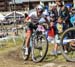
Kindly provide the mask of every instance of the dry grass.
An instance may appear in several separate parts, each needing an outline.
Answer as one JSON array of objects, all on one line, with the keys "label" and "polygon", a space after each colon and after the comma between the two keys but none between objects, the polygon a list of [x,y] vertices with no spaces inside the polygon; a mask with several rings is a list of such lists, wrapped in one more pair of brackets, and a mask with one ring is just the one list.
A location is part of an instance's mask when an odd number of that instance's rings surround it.
[{"label": "dry grass", "polygon": [[[59,65],[64,65],[65,67],[69,66],[67,67],[71,66],[69,67],[74,67],[75,65],[74,63],[66,62],[62,55],[58,55],[58,57],[52,56],[50,56],[50,52],[52,49],[51,50],[52,45],[49,45],[49,48],[48,53],[46,57],[43,62],[37,63],[35,63],[31,61],[31,56],[30,59],[27,61],[23,61],[21,54],[21,45],[15,45],[17,46],[12,47],[14,46],[8,47],[8,49],[4,49],[0,51],[0,67],[41,67],[47,64],[52,63],[56,64],[57,66],[56,67]],[[66,65],[68,66],[65,66]]]}]

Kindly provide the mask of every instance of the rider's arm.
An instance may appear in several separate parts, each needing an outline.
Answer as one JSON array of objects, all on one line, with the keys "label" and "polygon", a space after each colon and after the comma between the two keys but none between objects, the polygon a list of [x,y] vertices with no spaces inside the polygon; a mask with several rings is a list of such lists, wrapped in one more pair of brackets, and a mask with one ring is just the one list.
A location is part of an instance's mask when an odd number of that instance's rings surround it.
[{"label": "rider's arm", "polygon": [[26,16],[25,22],[31,22],[31,17],[37,13],[35,12],[30,13],[27,17]]},{"label": "rider's arm", "polygon": [[47,24],[49,25],[50,21],[50,17],[48,11],[46,10],[43,12],[44,18],[45,19]]},{"label": "rider's arm", "polygon": [[29,16],[25,18],[25,23],[29,22],[30,21],[30,17]]}]

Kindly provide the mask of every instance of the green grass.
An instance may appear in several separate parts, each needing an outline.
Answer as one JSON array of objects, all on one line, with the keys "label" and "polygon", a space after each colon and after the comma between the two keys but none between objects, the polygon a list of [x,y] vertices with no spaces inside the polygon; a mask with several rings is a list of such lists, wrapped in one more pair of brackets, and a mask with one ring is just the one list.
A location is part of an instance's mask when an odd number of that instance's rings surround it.
[{"label": "green grass", "polygon": [[[44,60],[45,62],[49,62],[56,61],[66,62],[66,61],[62,55],[63,54],[57,55],[59,56],[54,56],[50,55],[51,52],[54,48],[54,44],[50,44],[49,42],[48,48],[48,52]],[[39,50],[35,49],[34,51],[35,57],[39,57],[38,58],[40,57],[39,52]],[[44,54],[45,44],[47,43],[42,43],[44,44],[43,48],[42,52],[43,51]],[[39,43],[38,41],[38,45],[42,45]],[[60,47],[59,46],[59,48],[60,48]]]},{"label": "green grass", "polygon": [[[1,41],[0,42],[0,51],[7,50],[5,49],[11,48],[17,46],[22,45],[23,41],[23,38],[22,38],[18,36],[20,38],[15,38],[15,42],[14,43],[13,38]],[[9,29],[13,27],[14,27],[13,23],[12,25],[4,25],[0,26],[1,29],[4,29],[4,31],[8,33],[8,36],[13,36],[14,34],[14,32],[12,31],[9,32],[5,29],[10,28]],[[23,31],[23,30],[20,30],[18,31],[21,36]]]},{"label": "green grass", "polygon": [[12,49],[10,48],[15,47],[23,44],[23,43],[22,39],[18,38],[16,39],[15,40],[15,44],[13,40],[14,39],[5,40],[1,42],[0,47],[0,52],[4,51],[8,49]]},{"label": "green grass", "polygon": [[[66,62],[66,61],[62,55],[63,54],[56,56],[52,56],[51,57],[50,52],[53,50],[54,46],[53,44],[49,44],[48,48],[48,52],[44,60],[44,62]],[[16,39],[16,44],[13,43],[12,39],[11,39],[7,42],[3,41],[5,42],[1,42],[4,43],[2,45],[4,46],[0,47],[0,53],[2,53],[2,52],[12,48],[18,46],[22,45],[23,41],[19,38],[20,39]],[[37,56],[37,53],[36,54]]]},{"label": "green grass", "polygon": [[[11,49],[12,48],[23,44],[23,42],[21,38],[17,38],[19,39],[16,39],[16,44],[14,43],[12,39],[11,39],[7,41],[8,40],[2,41],[0,41],[1,45],[0,43],[0,52],[5,51],[8,49]],[[63,54],[56,56],[52,56],[51,57],[50,52],[53,50],[54,46],[53,44],[49,44],[48,48],[48,52],[47,55],[44,60],[46,62],[58,61],[62,62],[66,62],[66,61],[62,55]],[[11,25],[4,25],[3,28],[9,28],[13,27],[13,25],[9,26]],[[18,32],[20,32],[21,35],[22,30]],[[36,53],[37,53],[37,52],[36,51]]]},{"label": "green grass", "polygon": [[[51,51],[53,50],[54,46],[53,44],[49,44],[48,48],[48,52],[45,59],[43,60],[46,62],[58,61],[62,62],[66,62],[66,61],[62,55],[62,54],[55,56],[50,55]],[[59,46],[59,48],[60,48],[60,47]]]},{"label": "green grass", "polygon": [[[63,57],[62,52],[60,55],[54,56],[53,56],[50,54],[54,47],[54,45],[53,44],[49,44],[48,48],[48,52],[44,60],[46,62],[53,62],[51,61],[55,62],[53,61],[58,62],[66,62],[66,59]],[[38,56],[38,51],[35,50],[35,56],[38,57],[37,54]],[[75,56],[75,51],[74,53],[72,58],[74,58]],[[67,56],[70,56],[70,58],[72,54],[71,53]],[[59,48],[60,50],[60,47]]]}]

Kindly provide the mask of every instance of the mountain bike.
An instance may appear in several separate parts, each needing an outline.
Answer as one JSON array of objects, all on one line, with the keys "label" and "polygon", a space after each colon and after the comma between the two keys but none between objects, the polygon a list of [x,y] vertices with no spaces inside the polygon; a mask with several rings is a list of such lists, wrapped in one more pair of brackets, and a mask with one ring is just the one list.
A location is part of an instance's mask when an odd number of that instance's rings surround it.
[{"label": "mountain bike", "polygon": [[[60,42],[61,46],[60,44],[61,48],[62,54],[67,61],[75,62],[75,27],[71,27],[73,28],[68,28],[63,34],[61,39]],[[64,52],[64,51],[66,47],[67,53]],[[65,38],[66,36],[66,40]],[[65,39],[65,40],[64,41],[64,39]]]},{"label": "mountain bike", "polygon": [[[29,53],[26,57],[25,52],[25,39],[22,47],[22,55],[24,60],[28,60],[28,59],[31,53],[32,60],[37,63],[38,62],[44,61],[43,60],[45,57],[47,53],[48,49],[48,42],[46,37],[45,30],[43,30],[43,31],[37,28],[36,30],[33,30],[33,32],[30,38],[30,42]],[[45,28],[43,27],[42,25],[43,29]]]}]

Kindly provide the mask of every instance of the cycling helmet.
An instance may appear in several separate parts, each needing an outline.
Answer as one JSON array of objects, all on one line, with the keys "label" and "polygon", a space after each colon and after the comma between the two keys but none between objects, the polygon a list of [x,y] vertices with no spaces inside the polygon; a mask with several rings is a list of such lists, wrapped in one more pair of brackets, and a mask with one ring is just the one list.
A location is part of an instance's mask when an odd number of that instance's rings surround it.
[{"label": "cycling helmet", "polygon": [[42,11],[44,10],[44,7],[42,5],[38,5],[36,8],[37,10]]}]

